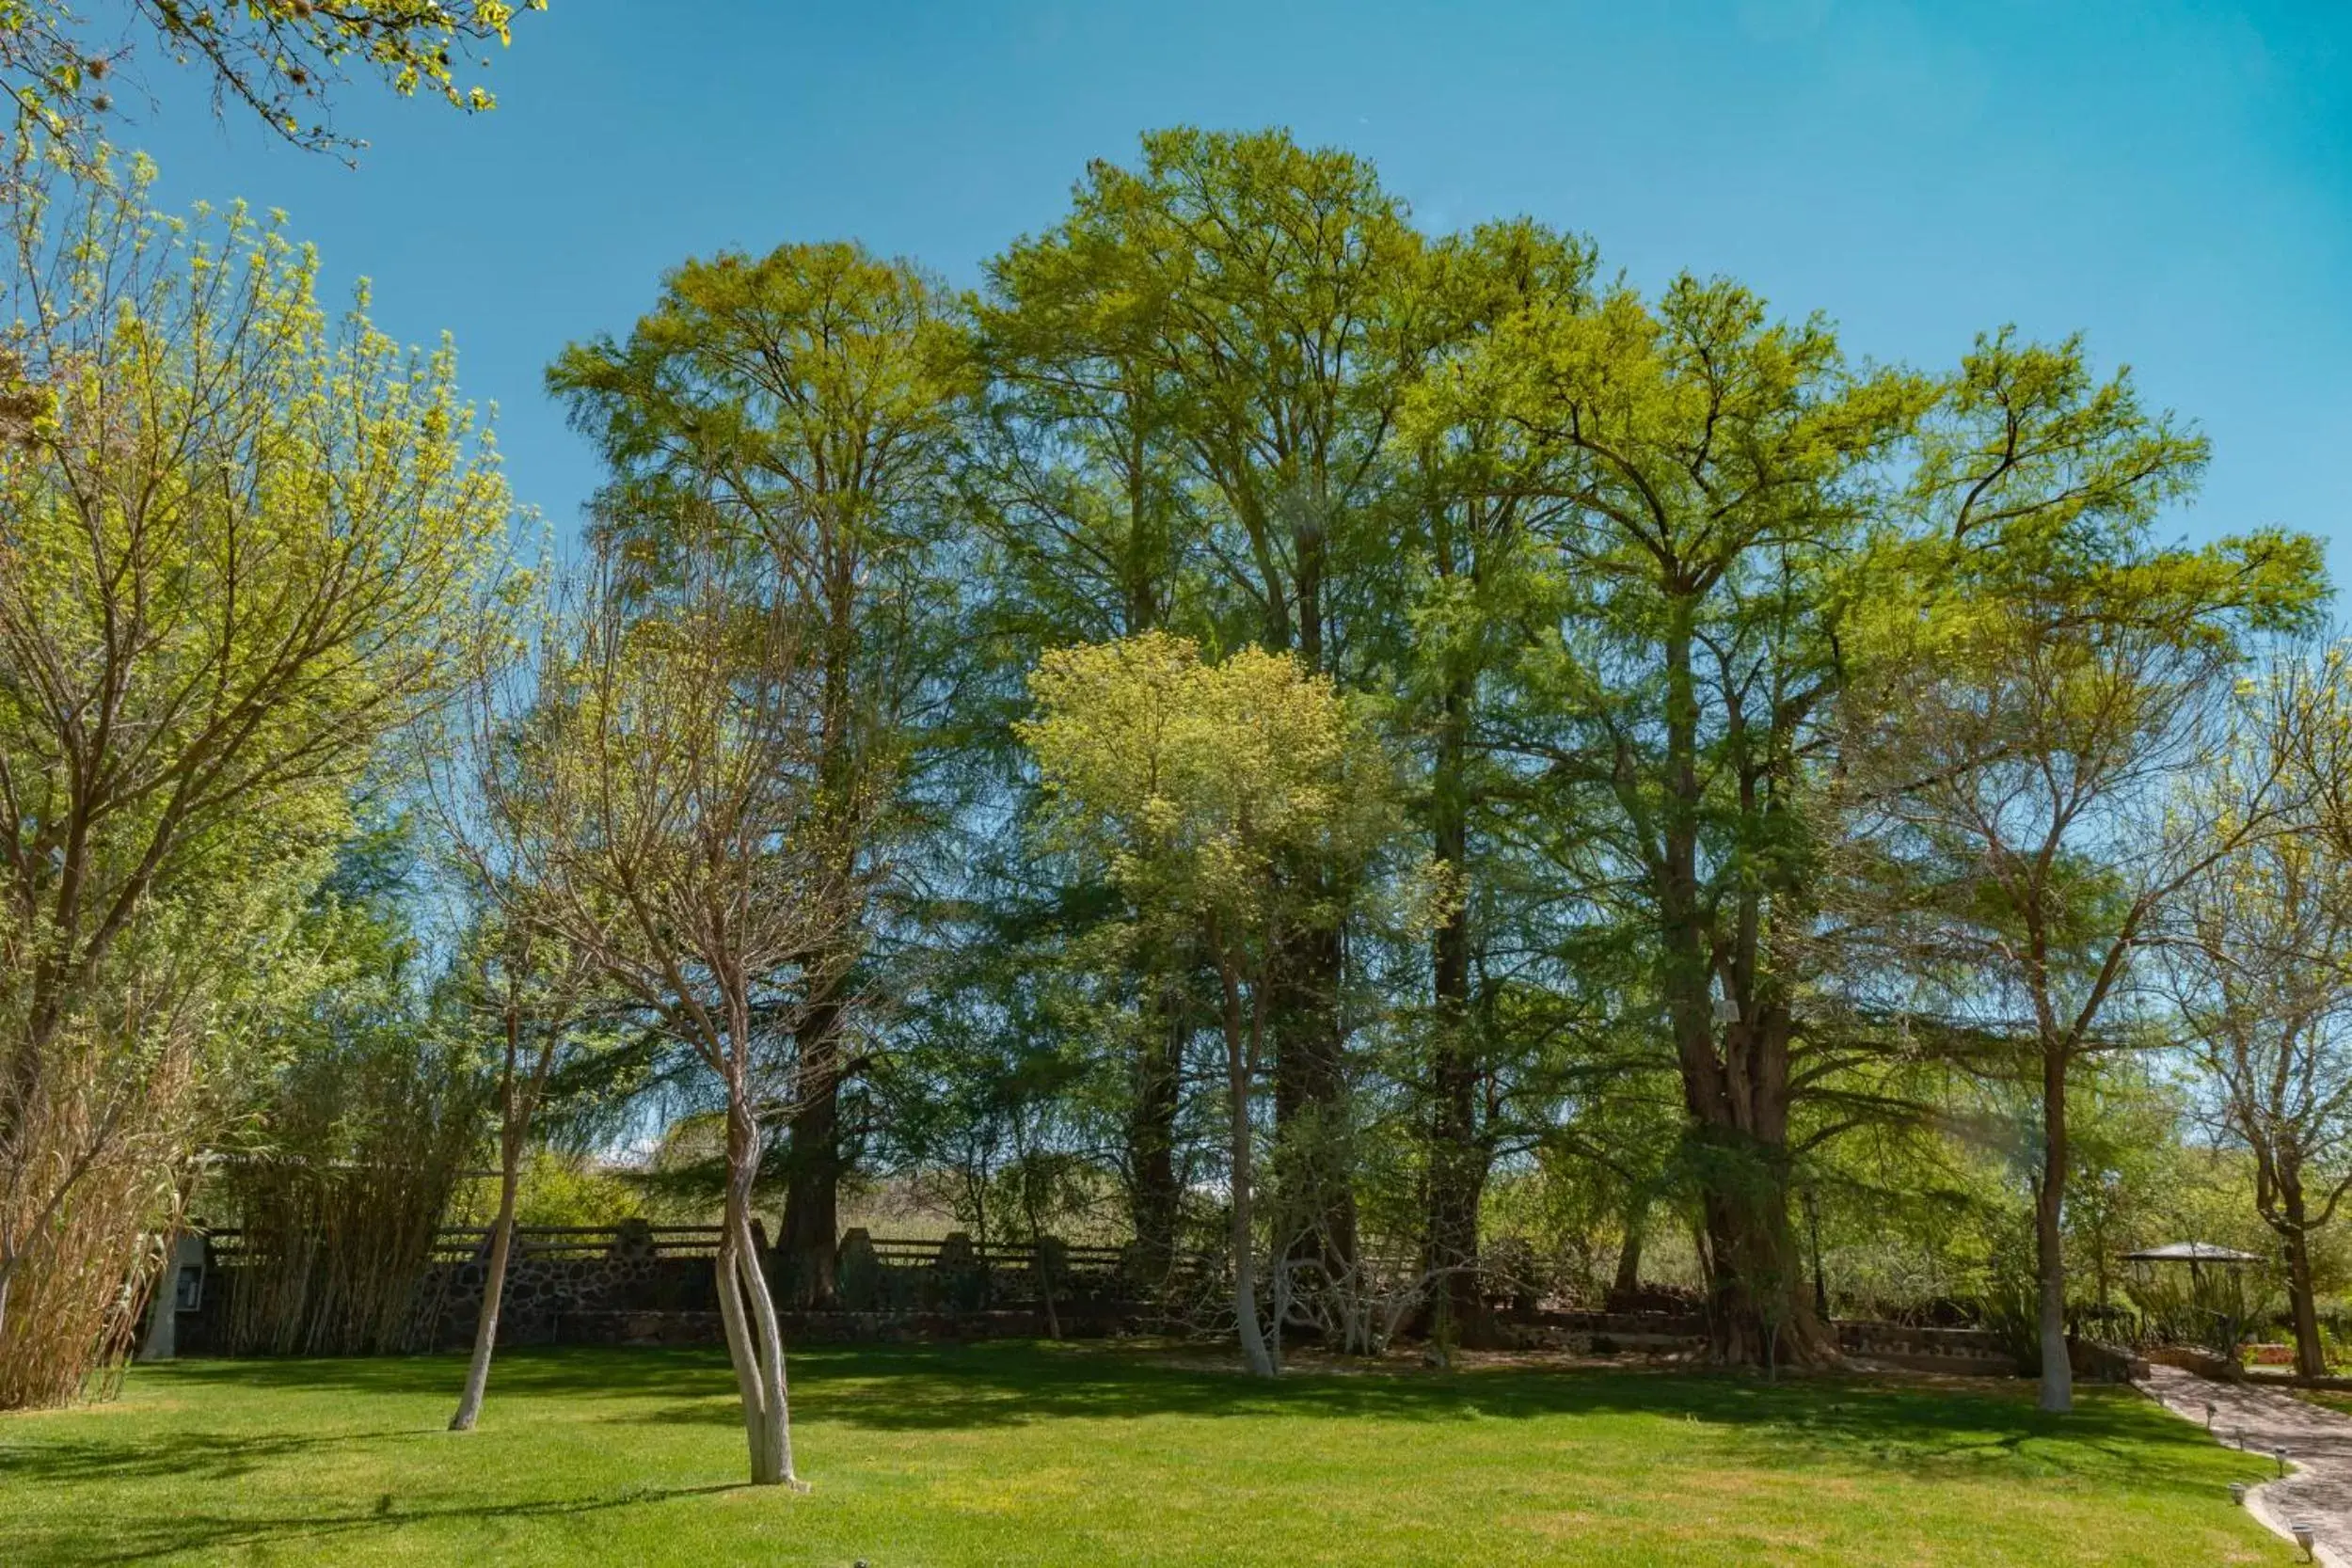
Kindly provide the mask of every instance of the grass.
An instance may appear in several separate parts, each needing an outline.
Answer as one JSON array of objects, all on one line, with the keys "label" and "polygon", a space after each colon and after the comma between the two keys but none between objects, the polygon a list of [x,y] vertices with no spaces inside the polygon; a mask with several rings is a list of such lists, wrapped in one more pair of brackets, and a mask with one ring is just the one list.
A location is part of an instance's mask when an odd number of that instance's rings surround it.
[{"label": "grass", "polygon": [[2290,1386],[2284,1390],[2306,1402],[2341,1414],[2352,1415],[2352,1392],[2333,1390],[2301,1388]]},{"label": "grass", "polygon": [[0,1562],[15,1568],[116,1563],[851,1564],[883,1568],[1065,1568],[1100,1564],[2285,1564],[2294,1555],[2225,1500],[2224,1485],[2263,1470],[2126,1391],[2090,1390],[2072,1418],[2038,1416],[2026,1385],[1755,1380],[1642,1370],[1514,1368],[1450,1372],[1304,1373],[1266,1386],[1170,1354],[1106,1347],[993,1345],[810,1351],[794,1358],[796,1443],[813,1495],[742,1487],[743,1440],[723,1357],[691,1351],[515,1352],[500,1361],[481,1431],[458,1437],[442,1431],[463,1370],[460,1359],[179,1363],[135,1370],[116,1404],[0,1418]]}]

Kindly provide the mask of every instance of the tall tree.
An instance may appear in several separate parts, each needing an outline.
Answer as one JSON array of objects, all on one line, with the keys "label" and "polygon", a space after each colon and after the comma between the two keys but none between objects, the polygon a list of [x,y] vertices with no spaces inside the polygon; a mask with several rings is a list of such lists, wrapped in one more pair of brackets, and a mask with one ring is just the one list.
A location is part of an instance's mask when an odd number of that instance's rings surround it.
[{"label": "tall tree", "polygon": [[2023,345],[2004,335],[1980,341],[1926,429],[1916,487],[1927,525],[1889,550],[1850,637],[1867,675],[1850,696],[1846,785],[1866,807],[1852,830],[1884,857],[1883,926],[1912,950],[1901,965],[1945,999],[1946,1022],[2021,1048],[2039,1099],[2040,1164],[2034,1186],[2042,1406],[2071,1407],[2064,1248],[2071,1079],[2086,1055],[2129,1043],[2151,980],[2134,963],[2177,897],[2216,865],[2283,830],[2296,792],[2288,752],[2275,737],[2243,748],[2230,797],[2177,793],[2181,773],[2228,747],[2236,720],[2233,693],[2254,637],[2307,619],[2323,590],[2316,545],[2309,539],[2266,532],[2199,548],[2161,546],[2151,534],[2161,507],[2189,490],[2205,455],[2203,442],[2141,408],[2126,375],[2094,379],[2077,344]]},{"label": "tall tree", "polygon": [[1288,927],[1319,917],[1279,866],[1286,850],[1376,843],[1391,831],[1395,792],[1386,760],[1353,723],[1327,679],[1308,673],[1292,657],[1246,648],[1218,664],[1202,663],[1196,645],[1163,633],[1049,654],[1033,678],[1038,715],[1020,727],[1046,783],[1059,843],[1105,863],[1140,922],[1196,931],[1218,975],[1227,1098],[1230,1251],[1237,1334],[1250,1371],[1270,1376],[1278,1368],[1261,1314],[1257,1248],[1254,1087],[1264,1067],[1274,965]]},{"label": "tall tree", "polygon": [[771,591],[764,550],[706,535],[674,554],[659,579],[641,573],[617,550],[604,551],[567,635],[543,647],[525,771],[530,813],[511,835],[543,925],[701,1061],[723,1092],[726,1184],[717,1278],[722,1321],[738,1381],[755,1484],[794,1482],[782,1338],[753,1228],[751,1202],[763,1146],[763,1118],[793,1113],[818,1067],[776,1059],[775,1037],[791,1038],[794,1008],[806,1006],[810,964],[836,950],[858,917],[855,891],[846,880],[839,835],[855,832],[821,779],[823,680],[801,621]]},{"label": "tall tree", "polygon": [[[52,1220],[91,1162],[91,1148],[53,1148],[59,1044],[119,1001],[120,966],[178,922],[172,972],[199,986],[236,974],[192,943],[239,941],[215,924],[241,907],[241,889],[292,875],[291,902],[348,825],[348,800],[386,738],[439,703],[459,684],[510,519],[504,479],[455,388],[453,352],[410,355],[354,313],[334,324],[314,297],[315,260],[241,211],[195,225],[192,237],[149,214],[140,181],[97,169],[56,209],[26,161],[12,172],[13,326],[0,344],[0,892],[8,960],[0,975],[0,1166],[53,1169],[58,1180],[1,1219],[0,1311],[27,1226]],[[87,1123],[93,1138],[124,1127],[168,1060],[139,1050],[123,1062],[122,1115],[101,1110]]]},{"label": "tall tree", "polygon": [[[1526,1041],[1495,1027],[1495,1008],[1472,994],[1478,951],[1505,915],[1506,901],[1488,877],[1496,853],[1493,814],[1509,784],[1487,752],[1493,728],[1487,709],[1505,701],[1510,673],[1525,641],[1523,614],[1536,593],[1537,532],[1554,522],[1555,501],[1507,483],[1518,436],[1501,406],[1457,404],[1449,419],[1406,419],[1391,442],[1400,485],[1397,581],[1389,593],[1402,600],[1409,633],[1400,662],[1404,689],[1399,723],[1426,761],[1426,791],[1418,803],[1433,854],[1458,895],[1431,939],[1426,1063],[1419,1087],[1427,1103],[1422,1247],[1425,1268],[1440,1280],[1452,1329],[1475,1340],[1486,1297],[1477,1276],[1482,1196],[1498,1148],[1513,1134],[1514,1060]],[[1428,359],[1411,397],[1424,400],[1476,354],[1481,340],[1532,309],[1577,308],[1589,298],[1593,254],[1587,243],[1520,221],[1493,225],[1430,245],[1412,274],[1391,286],[1417,291]]]},{"label": "tall tree", "polygon": [[[660,553],[690,531],[714,529],[768,553],[777,612],[792,618],[821,690],[817,740],[820,803],[840,824],[825,835],[844,858],[833,879],[842,889],[883,884],[909,812],[872,812],[877,800],[905,808],[926,726],[937,722],[943,670],[954,668],[949,466],[969,376],[964,341],[937,285],[908,265],[877,260],[853,245],[787,245],[759,259],[731,254],[682,264],[624,343],[603,339],[570,348],[550,371],[549,384],[600,445],[618,477],[601,526],[613,539]],[[843,1148],[840,1088],[853,1069],[854,978],[873,924],[861,918],[822,927],[832,947],[802,957],[807,989],[796,1015],[805,1094],[792,1125],[782,1244],[795,1297],[807,1306],[832,1303]]]},{"label": "tall tree", "polygon": [[1510,436],[1491,493],[1540,495],[1554,502],[1542,531],[1552,597],[1524,613],[1534,639],[1517,673],[1530,693],[1502,744],[1582,834],[1589,882],[1578,895],[1649,958],[1650,983],[1681,1075],[1713,1266],[1715,1353],[1740,1362],[1836,1354],[1805,1298],[1787,1210],[1791,1099],[1814,1070],[1799,1018],[1803,976],[1789,939],[1807,928],[1813,892],[1798,800],[1840,684],[1839,585],[1847,555],[1864,535],[1868,476],[1908,432],[1927,393],[1915,377],[1851,372],[1824,325],[1772,323],[1759,300],[1733,285],[1681,277],[1650,304],[1622,286],[1589,303],[1573,295],[1534,301],[1483,338],[1474,356],[1431,388],[1421,417],[1442,427],[1488,419]]},{"label": "tall tree", "polygon": [[2298,1373],[2325,1376],[2328,1361],[2317,1315],[2314,1246],[2352,1189],[2352,889],[2326,840],[2307,832],[2268,837],[2203,870],[2185,889],[2170,915],[2165,946],[2168,999],[2178,1009],[2210,1087],[2210,1117],[2217,1132],[2252,1156],[2255,1207],[2283,1250]]},{"label": "tall tree", "polygon": [[[1176,438],[1177,387],[1155,341],[1163,328],[1152,290],[1125,287],[1124,275],[1147,263],[1101,232],[1068,226],[993,258],[973,312],[990,392],[966,479],[988,546],[982,562],[992,588],[983,622],[998,665],[1022,678],[1046,650],[1166,630],[1205,631],[1200,552],[1206,525]],[[1138,955],[1134,974],[1113,980],[1125,1006],[1109,1037],[1124,1045],[1127,1094],[1121,1164],[1144,1280],[1156,1285],[1173,1267],[1184,1193],[1179,1147],[1184,1047],[1193,1029],[1187,979],[1173,954]],[[1032,866],[1005,867],[996,879],[1015,891],[998,924],[1085,945],[1095,922],[1117,919],[1118,900],[1099,887],[1039,888]],[[1026,692],[1004,683],[1008,721]],[[1001,719],[985,732],[1011,738]]]},{"label": "tall tree", "polygon": [[[1238,134],[1179,129],[1147,135],[1136,169],[1096,162],[1074,194],[1072,214],[1050,234],[1015,253],[1019,267],[1054,276],[1057,309],[1116,325],[1119,358],[1151,392],[1150,412],[1198,498],[1214,503],[1201,547],[1237,612],[1236,630],[1346,684],[1374,641],[1358,622],[1373,603],[1375,564],[1388,554],[1386,445],[1416,338],[1399,310],[1415,297],[1393,287],[1419,251],[1419,238],[1366,162],[1340,150],[1302,149],[1282,132]],[[1287,869],[1334,918],[1292,931],[1271,978],[1278,1120],[1329,1121],[1343,1091],[1344,946],[1342,929],[1351,868],[1302,863]],[[1353,1250],[1353,1201],[1344,1172],[1301,1162],[1318,1187],[1323,1245],[1341,1255]]]}]

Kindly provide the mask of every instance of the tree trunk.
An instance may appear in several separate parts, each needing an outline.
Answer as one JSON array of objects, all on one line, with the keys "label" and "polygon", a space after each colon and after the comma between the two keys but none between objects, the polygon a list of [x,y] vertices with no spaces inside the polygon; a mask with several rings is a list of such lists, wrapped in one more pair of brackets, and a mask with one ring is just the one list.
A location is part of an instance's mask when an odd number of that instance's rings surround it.
[{"label": "tree trunk", "polygon": [[1055,1271],[1048,1264],[1048,1250],[1045,1244],[1046,1237],[1032,1225],[1032,1232],[1037,1238],[1034,1254],[1041,1300],[1049,1338],[1057,1341],[1062,1338],[1057,1310]]},{"label": "tree trunk", "polygon": [[1439,1142],[1431,1153],[1428,1233],[1424,1248],[1425,1267],[1438,1273],[1435,1289],[1459,1343],[1475,1349],[1488,1344],[1493,1337],[1479,1270],[1479,1212],[1486,1172],[1485,1150],[1466,1142]]},{"label": "tree trunk", "polygon": [[2046,1046],[2043,1053],[2043,1164],[2035,1196],[2039,1337],[2041,1358],[2039,1406],[2045,1412],[2063,1413],[2071,1410],[2073,1384],[2066,1328],[2066,1277],[2063,1252],[2063,1207],[2068,1172],[2067,1056],[2062,1050]]},{"label": "tree trunk", "polygon": [[751,1479],[755,1485],[769,1482],[764,1450],[767,1429],[764,1417],[764,1382],[746,1324],[746,1314],[739,1286],[738,1232],[732,1219],[734,1199],[730,1196],[721,1235],[720,1251],[714,1264],[714,1287],[731,1367],[738,1384],[739,1403],[750,1454]]},{"label": "tree trunk", "polygon": [[[1187,991],[1177,952],[1159,950],[1143,966],[1132,1101],[1126,1126],[1130,1218],[1137,1247],[1140,1283],[1155,1297],[1164,1291],[1174,1266],[1182,1196],[1175,1158],[1180,1099],[1181,1044],[1184,1033]],[[1169,585],[1167,523],[1156,499],[1151,425],[1135,411],[1153,372],[1122,363],[1120,380],[1131,414],[1123,460],[1128,522],[1122,574],[1123,636],[1135,636],[1159,627]]]},{"label": "tree trunk", "polygon": [[552,1062],[555,1034],[545,1037],[528,1085],[516,1081],[521,1060],[522,1011],[511,990],[503,1015],[503,1055],[500,1085],[500,1201],[494,1224],[468,1376],[449,1430],[459,1433],[473,1431],[484,1401],[495,1346],[510,1258],[518,1196],[520,1166],[530,1122]]},{"label": "tree trunk", "polygon": [[1276,1370],[1259,1319],[1255,1268],[1252,1202],[1251,1065],[1245,1034],[1238,983],[1231,959],[1219,959],[1228,1075],[1231,1195],[1231,1243],[1237,1332],[1247,1368],[1253,1376],[1271,1377]]},{"label": "tree trunk", "polygon": [[1175,1131],[1180,1103],[1178,1024],[1166,1006],[1146,1001],[1136,1068],[1135,1097],[1127,1127],[1131,1178],[1131,1218],[1141,1259],[1143,1284],[1154,1292],[1164,1288],[1173,1265],[1182,1195],[1175,1167]]},{"label": "tree trunk", "polygon": [[1676,1010],[1682,1019],[1684,1085],[1701,1193],[1701,1221],[1709,1264],[1710,1354],[1722,1364],[1767,1367],[1836,1365],[1844,1359],[1834,1335],[1816,1314],[1805,1279],[1802,1246],[1789,1215],[1788,1155],[1786,1134],[1788,1101],[1785,1016],[1770,1009],[1760,1021],[1725,1023],[1719,1053],[1702,997]]},{"label": "tree trunk", "polygon": [[[1273,1018],[1276,1138],[1286,1146],[1285,1180],[1304,1186],[1286,1206],[1312,1216],[1311,1243],[1331,1275],[1343,1274],[1356,1256],[1356,1202],[1342,1137],[1343,1047],[1338,1001],[1343,971],[1343,943],[1337,928],[1315,926],[1295,930],[1277,944],[1268,983]],[[1313,866],[1293,865],[1290,874],[1327,882],[1328,873]]]},{"label": "tree trunk", "polygon": [[[1435,1006],[1432,1099],[1424,1261],[1428,1269],[1454,1271],[1437,1276],[1447,1320],[1462,1344],[1479,1346],[1492,1338],[1476,1268],[1481,1249],[1479,1212],[1490,1163],[1477,1117],[1482,1062],[1470,1005],[1471,934],[1467,898],[1457,901],[1433,936],[1432,984]],[[1432,846],[1435,858],[1461,885],[1467,879],[1468,831],[1464,771],[1468,693],[1458,680],[1446,694],[1432,787]]]},{"label": "tree trunk", "polygon": [[[850,980],[841,952],[818,951],[806,956],[811,989],[794,1026],[798,1069],[797,1103],[788,1134],[786,1203],[778,1241],[789,1299],[798,1307],[830,1308],[837,1302],[838,1192],[840,1176],[839,1089],[842,1073],[844,993]],[[848,513],[825,509],[818,529],[828,626],[823,652],[822,692],[816,765],[819,830],[841,841],[843,860],[834,869],[843,890],[857,886],[855,843],[847,830],[855,820],[854,801],[866,760],[861,756],[857,672],[861,640],[859,610],[863,583],[853,500]]]},{"label": "tree trunk", "polygon": [[738,1266],[749,1315],[750,1338],[758,1361],[763,1398],[763,1449],[768,1461],[769,1474],[755,1478],[770,1483],[796,1481],[788,1421],[788,1400],[781,1329],[746,1211],[739,1227]]},{"label": "tree trunk", "polygon": [[[1702,1193],[1702,1220],[1710,1256],[1711,1354],[1726,1365],[1833,1365],[1843,1359],[1834,1338],[1817,1319],[1803,1286],[1802,1257],[1788,1215],[1790,1016],[1763,967],[1764,891],[1745,885],[1718,900],[1703,895],[1699,854],[1705,786],[1698,767],[1698,702],[1692,668],[1694,599],[1670,598],[1665,651],[1665,765],[1654,885],[1662,953],[1659,976],[1679,1066]],[[1715,985],[1719,973],[1730,1017],[1715,1016]]]},{"label": "tree trunk", "polygon": [[724,1225],[716,1272],[721,1314],[742,1403],[752,1482],[758,1485],[796,1483],[789,1436],[787,1395],[780,1330],[751,1228],[751,1193],[757,1167],[758,1130],[740,1087],[732,1092],[727,1124],[729,1177]]},{"label": "tree trunk", "polygon": [[1651,1201],[1646,1190],[1638,1190],[1627,1204],[1623,1223],[1624,1238],[1618,1256],[1610,1297],[1612,1301],[1634,1296],[1639,1292],[1641,1282],[1641,1265]]},{"label": "tree trunk", "polygon": [[2282,1183],[2281,1199],[2286,1224],[2282,1228],[2288,1265],[2288,1289],[2296,1342],[2296,1373],[2310,1378],[2327,1375],[2327,1360],[2317,1318],[2307,1211],[2298,1174]]},{"label": "tree trunk", "polygon": [[520,1140],[509,1130],[501,1133],[501,1201],[494,1223],[471,1356],[460,1402],[449,1426],[452,1432],[469,1432],[475,1427],[485,1397],[498,1330],[504,1286],[509,1264],[518,1195]]},{"label": "tree trunk", "polygon": [[1817,1317],[1833,1335],[1831,1304],[1823,1269],[1818,1200],[1814,1190],[1808,1186],[1804,1194],[1804,1210],[1811,1249],[1814,1311]]},{"label": "tree trunk", "polygon": [[1701,1205],[1710,1267],[1710,1349],[1714,1359],[1726,1365],[1779,1367],[1833,1365],[1843,1359],[1834,1337],[1816,1315],[1805,1285],[1802,1248],[1788,1217],[1787,1187],[1770,1164],[1783,1149],[1757,1146],[1719,1154],[1718,1176],[1703,1194]]},{"label": "tree trunk", "polygon": [[[1283,1194],[1286,1208],[1312,1216],[1311,1241],[1327,1275],[1340,1277],[1355,1259],[1357,1218],[1351,1171],[1333,1142],[1343,1086],[1340,996],[1344,949],[1336,922],[1294,928],[1278,939],[1263,975],[1267,996],[1252,1000],[1255,1010],[1272,1013],[1275,1131],[1283,1148],[1282,1179],[1306,1190]],[[1324,499],[1318,492],[1311,503],[1295,508],[1290,523],[1291,593],[1269,579],[1263,641],[1269,649],[1292,651],[1311,673],[1326,674],[1324,579],[1327,558]],[[1316,892],[1327,908],[1339,904],[1329,867],[1300,855],[1279,872]]]},{"label": "tree trunk", "polygon": [[786,1198],[778,1241],[790,1302],[798,1307],[828,1309],[837,1303],[838,1195],[842,1163],[839,1143],[839,1105],[841,1004],[830,989],[805,1009],[795,1029],[803,1089],[788,1133]]}]

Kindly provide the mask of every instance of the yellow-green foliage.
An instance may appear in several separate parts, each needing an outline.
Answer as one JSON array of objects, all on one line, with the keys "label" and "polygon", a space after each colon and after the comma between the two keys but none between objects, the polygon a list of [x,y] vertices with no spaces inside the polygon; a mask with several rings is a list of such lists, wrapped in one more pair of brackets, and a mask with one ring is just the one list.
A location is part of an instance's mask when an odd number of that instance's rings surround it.
[{"label": "yellow-green foliage", "polygon": [[[591,1159],[544,1148],[532,1151],[522,1164],[516,1221],[522,1226],[605,1226],[645,1214],[644,1198],[635,1186]],[[485,1225],[496,1215],[498,1197],[496,1180],[482,1178],[471,1183],[452,1211],[451,1224]]]},{"label": "yellow-green foliage", "polygon": [[[28,852],[10,863],[12,938],[87,958],[109,915],[200,890],[216,908],[233,886],[303,863],[348,832],[348,791],[380,762],[379,742],[438,701],[465,674],[509,521],[510,497],[490,446],[456,391],[453,349],[415,355],[371,326],[358,306],[334,319],[316,299],[316,256],[241,208],[164,221],[144,210],[144,168],[92,185],[60,213],[29,199],[14,213],[16,320],[0,330],[0,368],[28,417],[0,447],[0,746],[10,773],[8,831]],[[82,854],[71,892],[52,878],[51,861]],[[76,767],[99,769],[104,788],[76,787]],[[85,716],[103,710],[114,728],[92,729]]]},{"label": "yellow-green foliage", "polygon": [[1115,642],[1061,649],[1043,656],[1030,682],[1038,711],[1017,730],[1039,762],[1057,844],[1101,856],[1140,907],[1207,922],[1232,940],[1245,940],[1276,919],[1328,916],[1326,911],[1277,909],[1276,862],[1289,850],[1315,850],[1342,862],[1386,836],[1394,823],[1394,792],[1385,758],[1326,677],[1308,673],[1292,656],[1248,647],[1210,663],[1188,639],[1151,631]]},{"label": "yellow-green foliage", "polygon": [[506,483],[455,387],[453,351],[412,354],[372,327],[359,305],[338,319],[317,301],[315,255],[241,208],[165,220],[145,207],[145,167],[80,169],[54,205],[42,168],[20,153],[7,228],[17,254],[0,319],[0,1049],[8,1068],[0,1093],[0,1266],[40,1270],[43,1237],[79,1234],[72,1192],[135,1194],[94,1236],[135,1235],[174,1201],[176,1166],[227,1104],[257,1020],[320,979],[292,939],[292,916],[349,830],[352,790],[397,762],[387,742],[460,682],[497,605],[494,573],[511,518]]},{"label": "yellow-green foliage", "polygon": [[511,42],[511,24],[521,10],[545,10],[548,0],[349,0],[322,5],[304,0],[119,0],[91,8],[52,0],[5,0],[0,5],[0,86],[14,101],[21,119],[56,135],[76,135],[105,120],[115,106],[106,85],[118,66],[138,63],[147,47],[208,75],[219,100],[242,105],[292,142],[315,149],[348,145],[325,123],[327,89],[355,71],[374,75],[399,95],[432,94],[469,113],[495,106],[487,88],[459,80],[460,64],[485,44]]}]

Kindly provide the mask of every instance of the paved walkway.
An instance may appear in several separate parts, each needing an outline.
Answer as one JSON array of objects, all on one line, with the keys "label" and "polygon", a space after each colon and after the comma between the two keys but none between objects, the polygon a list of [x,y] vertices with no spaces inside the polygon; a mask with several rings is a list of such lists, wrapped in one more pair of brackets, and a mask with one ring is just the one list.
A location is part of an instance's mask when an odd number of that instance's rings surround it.
[{"label": "paved walkway", "polygon": [[2291,1539],[2290,1525],[2300,1520],[2315,1527],[2319,1561],[2334,1568],[2352,1568],[2352,1419],[2276,1390],[2206,1379],[2178,1369],[2157,1365],[2137,1386],[2169,1410],[2203,1426],[2209,1402],[2214,1407],[2211,1423],[2217,1440],[2266,1456],[2281,1447],[2287,1450],[2288,1475],[2249,1491],[2246,1505],[2274,1531]]}]

